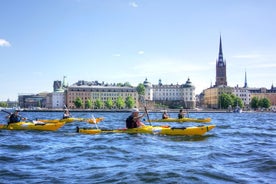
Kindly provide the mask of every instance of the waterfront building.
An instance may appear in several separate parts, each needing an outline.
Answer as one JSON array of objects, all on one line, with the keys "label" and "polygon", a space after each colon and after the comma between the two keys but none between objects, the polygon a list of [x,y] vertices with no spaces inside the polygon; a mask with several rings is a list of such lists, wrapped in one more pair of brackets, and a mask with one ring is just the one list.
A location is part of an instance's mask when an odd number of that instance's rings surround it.
[{"label": "waterfront building", "polygon": [[227,94],[233,94],[233,88],[228,86],[222,85],[218,86],[215,86],[208,88],[203,91],[204,97],[204,107],[206,108],[219,109],[221,108],[221,104],[219,104],[219,96],[224,93]]},{"label": "waterfront building", "polygon": [[257,97],[259,99],[266,98],[270,100],[272,106],[275,106],[276,104],[276,86],[275,88],[273,84],[272,85],[270,89],[262,88],[250,88],[249,90],[251,94],[251,100],[253,97]]},{"label": "waterfront building", "polygon": [[67,89],[68,85],[66,78],[66,76],[63,76],[63,81],[61,81],[57,80],[53,82],[53,92],[48,94],[46,98],[46,108],[50,108],[59,109],[65,108],[64,107],[66,103],[65,90]]},{"label": "waterfront building", "polygon": [[39,108],[45,108],[46,106],[46,98],[48,94],[47,92],[42,92],[44,93],[34,94],[19,94],[18,99],[19,107],[22,108],[28,108],[32,109]]},{"label": "waterfront building", "polygon": [[52,94],[52,108],[58,108],[56,109],[64,108],[64,107],[66,103],[65,99],[66,99],[65,95],[65,91],[68,87],[67,79],[66,78],[68,77],[64,76],[63,75],[63,80],[60,86],[58,86],[58,89],[55,85],[55,81],[53,87],[54,90]]},{"label": "waterfront building", "polygon": [[237,86],[233,88],[233,94],[238,97],[242,100],[245,107],[249,107],[249,105],[251,101],[251,95],[250,90],[251,89],[247,88]]},{"label": "waterfront building", "polygon": [[251,101],[251,94],[247,82],[247,75],[245,71],[245,80],[244,85],[243,87],[239,87],[238,84],[235,88],[234,86],[233,93],[233,94],[240,98],[241,98],[242,102],[243,100],[244,107],[249,107],[249,105]]},{"label": "waterfront building", "polygon": [[188,79],[185,84],[179,85],[180,84],[173,85],[175,84],[162,84],[162,82],[160,78],[158,85],[153,85],[146,79],[143,84],[144,84],[145,88],[145,99],[149,101],[153,101],[160,104],[167,105],[170,107],[177,106],[181,106],[184,108],[195,108],[195,87],[191,82],[189,78]]},{"label": "waterfront building", "polygon": [[68,87],[66,96],[67,106],[70,108],[76,108],[74,104],[74,102],[78,96],[82,101],[84,104],[89,98],[92,102],[93,105],[95,101],[99,99],[103,102],[105,102],[109,99],[110,99],[115,103],[118,98],[121,97],[124,101],[129,96],[133,97],[135,101],[135,106],[139,107],[138,106],[138,95],[137,91],[135,87],[123,86],[110,85],[102,83],[98,83],[97,81],[88,82],[90,81],[78,81],[78,82]]},{"label": "waterfront building", "polygon": [[65,95],[64,90],[59,90],[61,91],[54,91],[52,94],[52,108],[57,109],[59,109],[64,108],[65,102]]}]

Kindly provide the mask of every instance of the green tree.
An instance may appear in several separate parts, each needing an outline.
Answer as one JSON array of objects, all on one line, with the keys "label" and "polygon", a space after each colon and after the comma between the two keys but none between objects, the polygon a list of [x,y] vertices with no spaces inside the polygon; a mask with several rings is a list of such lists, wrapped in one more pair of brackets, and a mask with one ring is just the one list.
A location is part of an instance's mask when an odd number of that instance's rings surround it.
[{"label": "green tree", "polygon": [[109,109],[111,109],[113,106],[113,102],[111,98],[108,98],[106,102],[105,101],[105,106]]},{"label": "green tree", "polygon": [[133,108],[135,104],[135,101],[133,97],[132,96],[128,96],[126,99],[125,103],[127,108]]},{"label": "green tree", "polygon": [[91,109],[92,107],[92,103],[91,99],[87,99],[85,103],[85,108],[87,109]]},{"label": "green tree", "polygon": [[255,109],[256,110],[258,108],[259,104],[259,99],[257,97],[253,97],[251,100],[250,104],[251,108]]},{"label": "green tree", "polygon": [[238,106],[242,108],[244,107],[244,104],[241,98],[236,96],[232,94],[231,93],[231,97],[233,102],[232,106],[234,107]]},{"label": "green tree", "polygon": [[271,103],[269,99],[267,98],[263,98],[259,100],[259,101],[261,105],[260,107],[267,108],[269,108],[271,105]]},{"label": "green tree", "polygon": [[233,100],[229,94],[223,93],[219,96],[219,104],[220,108],[225,109],[226,109],[231,105],[232,107],[233,101]]},{"label": "green tree", "polygon": [[136,88],[137,91],[139,95],[145,95],[145,87],[141,82]]},{"label": "green tree", "polygon": [[116,107],[120,109],[124,108],[125,106],[125,102],[121,96],[119,96],[116,101]]},{"label": "green tree", "polygon": [[8,106],[7,102],[0,102],[0,107],[8,107]]},{"label": "green tree", "polygon": [[126,82],[125,81],[124,86],[131,87],[133,86],[128,82]]},{"label": "green tree", "polygon": [[75,104],[76,108],[80,108],[83,107],[83,102],[81,98],[79,97],[77,97],[74,102],[74,106]]},{"label": "green tree", "polygon": [[103,106],[103,101],[102,103],[101,99],[97,99],[94,104],[95,104],[95,108],[97,109],[101,109]]}]

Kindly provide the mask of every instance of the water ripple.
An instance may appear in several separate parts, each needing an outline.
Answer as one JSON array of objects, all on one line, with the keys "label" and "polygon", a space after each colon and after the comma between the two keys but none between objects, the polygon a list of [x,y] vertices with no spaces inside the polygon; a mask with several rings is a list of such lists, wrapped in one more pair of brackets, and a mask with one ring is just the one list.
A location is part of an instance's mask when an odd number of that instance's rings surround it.
[{"label": "water ripple", "polygon": [[[93,125],[79,122],[68,124],[55,132],[21,131],[0,130],[0,183],[72,183],[172,183],[272,183],[276,182],[276,145],[275,140],[276,134],[275,123],[276,115],[272,113],[243,113],[239,114],[229,113],[202,113],[198,114],[188,113],[192,117],[212,117],[212,122],[217,127],[203,136],[168,136],[136,134],[110,134],[86,135],[76,133],[76,126],[85,127],[93,127]],[[124,120],[129,113],[107,113],[99,112],[92,114],[96,117],[105,117],[105,120],[98,125],[99,127],[114,128],[122,128],[125,124]],[[51,118],[59,118],[61,113],[27,113],[28,117]],[[76,117],[91,117],[91,113],[72,113]],[[158,118],[162,114],[154,113],[151,118]],[[199,124],[190,123],[186,126]],[[178,114],[171,113],[171,117]]]}]

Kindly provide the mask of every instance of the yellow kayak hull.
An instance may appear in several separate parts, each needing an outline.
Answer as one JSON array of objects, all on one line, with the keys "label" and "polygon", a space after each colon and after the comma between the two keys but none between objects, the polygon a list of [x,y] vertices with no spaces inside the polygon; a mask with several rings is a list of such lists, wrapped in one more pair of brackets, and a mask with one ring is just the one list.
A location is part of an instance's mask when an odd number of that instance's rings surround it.
[{"label": "yellow kayak hull", "polygon": [[78,130],[77,130],[79,133],[88,134],[110,133],[130,133],[128,134],[137,133],[148,134],[167,135],[181,135],[190,136],[199,135],[203,135],[207,132],[215,128],[215,125],[211,125],[207,126],[191,127],[179,128],[175,128],[167,126],[145,126],[137,128],[129,129],[120,129],[110,130],[92,129],[88,129],[78,128]]},{"label": "yellow kayak hull", "polygon": [[100,118],[91,119],[87,118],[74,118],[58,119],[38,119],[37,121],[43,122],[46,123],[56,123],[60,122],[69,123],[77,121],[79,122],[84,121],[82,122],[87,122],[92,124],[96,124],[102,121],[105,118],[100,117]]},{"label": "yellow kayak hull", "polygon": [[161,119],[154,119],[149,121],[154,122],[177,122],[181,123],[186,122],[196,122],[203,123],[207,123],[211,122],[211,118],[189,118],[185,117],[180,119],[175,118]]},{"label": "yellow kayak hull", "polygon": [[62,127],[65,123],[64,122],[52,123],[44,123],[38,122],[40,123],[26,122],[20,122],[16,123],[13,123],[8,125],[6,124],[0,124],[0,129],[11,130],[31,130],[48,131],[55,131]]}]

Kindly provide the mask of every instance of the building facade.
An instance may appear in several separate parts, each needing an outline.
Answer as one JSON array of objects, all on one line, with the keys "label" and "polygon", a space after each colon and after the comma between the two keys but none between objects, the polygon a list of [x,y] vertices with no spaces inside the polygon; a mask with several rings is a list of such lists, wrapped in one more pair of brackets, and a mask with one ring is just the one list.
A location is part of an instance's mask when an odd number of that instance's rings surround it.
[{"label": "building facade", "polygon": [[18,99],[19,107],[22,108],[36,109],[37,108],[45,108],[46,106],[46,98],[48,94],[48,93],[44,92],[46,93],[32,94],[19,94]]},{"label": "building facade", "polygon": [[272,106],[275,106],[276,104],[276,87],[275,87],[272,85],[270,89],[262,88],[250,88],[249,90],[251,94],[251,100],[253,97],[257,97],[259,99],[266,98],[270,100]]},{"label": "building facade", "polygon": [[219,109],[221,108],[221,104],[219,104],[219,96],[224,93],[227,94],[233,94],[233,88],[228,86],[221,85],[219,86],[215,86],[208,88],[203,91],[204,97],[204,107],[206,108]]},{"label": "building facade", "polygon": [[109,99],[111,99],[114,103],[120,96],[124,101],[129,96],[133,97],[133,98],[135,102],[135,106],[138,106],[138,94],[136,88],[132,87],[124,87],[113,85],[108,85],[103,83],[99,83],[96,81],[89,82],[87,81],[78,81],[78,82],[68,87],[67,92],[66,99],[68,108],[76,108],[74,104],[74,102],[78,96],[82,101],[82,102],[86,102],[88,99],[92,101],[92,105],[97,100],[102,100],[100,101],[105,102]]},{"label": "building facade", "polygon": [[153,102],[158,103],[170,106],[181,106],[185,108],[195,108],[195,87],[191,82],[189,78],[188,79],[185,84],[179,85],[180,84],[173,85],[175,84],[162,84],[161,79],[160,79],[158,84],[157,85],[153,85],[146,79],[143,84],[144,84],[145,88],[145,99],[151,101],[155,101]]}]

